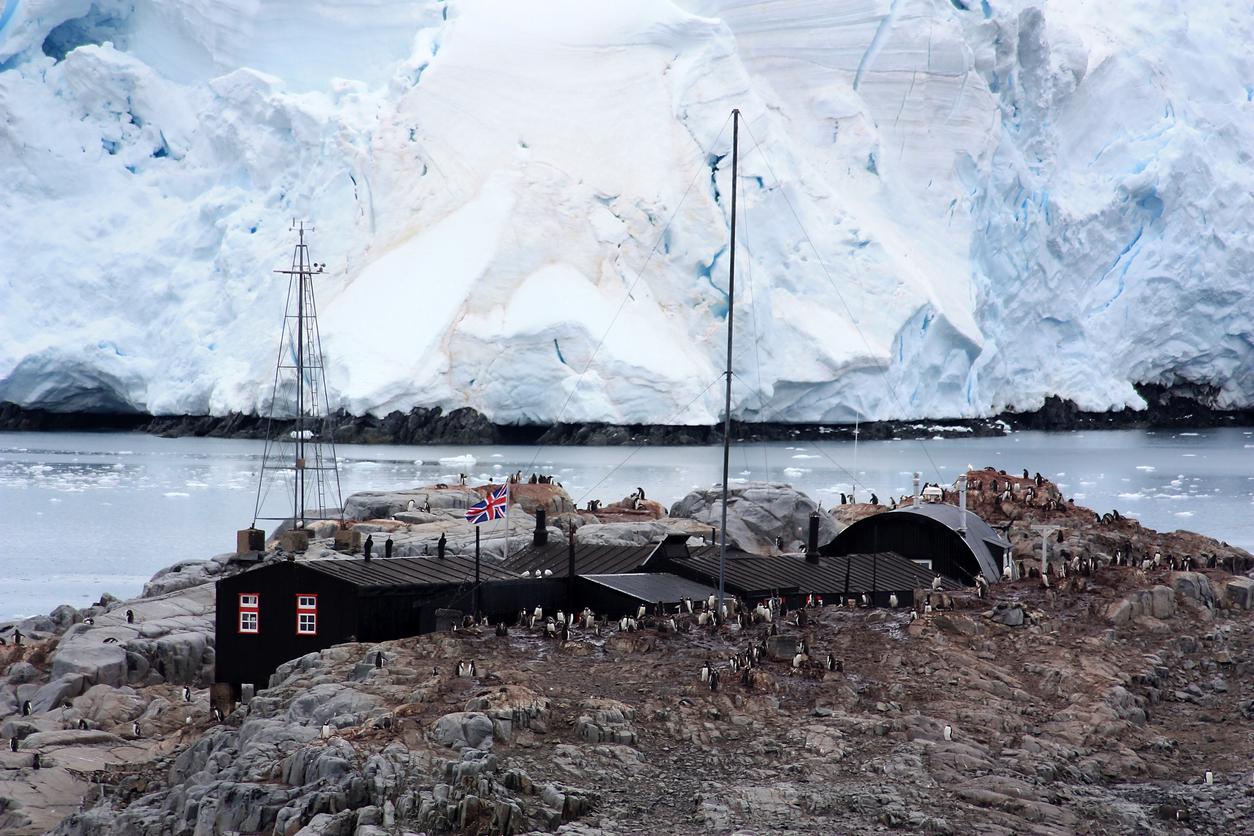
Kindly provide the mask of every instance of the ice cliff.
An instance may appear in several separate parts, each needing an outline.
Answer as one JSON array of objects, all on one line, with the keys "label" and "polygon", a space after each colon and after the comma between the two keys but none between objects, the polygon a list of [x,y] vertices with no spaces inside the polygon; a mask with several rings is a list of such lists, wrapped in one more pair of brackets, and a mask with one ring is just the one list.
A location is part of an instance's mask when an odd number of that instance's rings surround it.
[{"label": "ice cliff", "polygon": [[333,404],[356,413],[470,405],[499,422],[711,423],[719,418],[725,346],[732,107],[742,111],[735,413],[750,420],[801,421],[970,416],[1035,407],[1053,393],[1095,410],[1140,405],[1133,382],[1213,386],[1219,406],[1254,405],[1254,247],[1248,225],[1254,214],[1254,16],[1248,3],[1090,0],[937,0],[517,2],[385,2],[381,0],[0,0],[0,400],[52,408],[211,414],[258,409],[270,392],[282,313],[294,217],[314,225],[313,256],[329,265],[316,287]]}]

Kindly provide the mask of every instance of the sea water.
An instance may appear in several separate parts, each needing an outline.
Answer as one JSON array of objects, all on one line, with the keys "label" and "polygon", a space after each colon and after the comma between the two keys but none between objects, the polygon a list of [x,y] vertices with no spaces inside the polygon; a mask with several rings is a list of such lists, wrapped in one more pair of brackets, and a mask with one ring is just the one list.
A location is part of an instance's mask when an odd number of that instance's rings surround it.
[{"label": "sea water", "polygon": [[[135,597],[154,572],[181,560],[204,559],[235,549],[235,532],[254,522],[263,442],[231,439],[161,438],[135,433],[0,433],[0,515],[4,540],[0,561],[0,621],[48,612],[58,605],[89,606],[106,591],[122,598]],[[1190,431],[1017,432],[1004,437],[895,441],[749,444],[732,447],[730,479],[786,481],[829,508],[852,489],[860,502],[876,493],[881,502],[910,493],[915,470],[928,482],[948,485],[969,466],[1041,474],[1059,484],[1066,496],[1101,513],[1114,509],[1158,530],[1190,529],[1254,551],[1254,429],[1215,429]],[[551,474],[582,508],[590,499],[616,502],[638,488],[667,507],[693,489],[721,483],[721,447],[584,447],[340,445],[337,449],[342,493],[401,489],[457,480],[465,472],[473,483],[502,482],[512,472]]]}]

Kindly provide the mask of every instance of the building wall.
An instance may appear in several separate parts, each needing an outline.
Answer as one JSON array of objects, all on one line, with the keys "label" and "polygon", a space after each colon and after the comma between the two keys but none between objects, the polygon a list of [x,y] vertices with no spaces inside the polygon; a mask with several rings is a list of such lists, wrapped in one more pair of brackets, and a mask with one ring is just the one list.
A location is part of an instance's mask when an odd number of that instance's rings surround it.
[{"label": "building wall", "polygon": [[[266,688],[271,674],[284,662],[353,638],[356,630],[357,604],[354,587],[296,563],[277,563],[255,569],[216,582],[216,664],[215,681],[235,684],[252,683],[258,688]],[[317,595],[317,633],[312,635],[297,634],[297,594]],[[239,628],[239,597],[241,593],[257,594],[259,598],[258,633],[240,633]]]}]

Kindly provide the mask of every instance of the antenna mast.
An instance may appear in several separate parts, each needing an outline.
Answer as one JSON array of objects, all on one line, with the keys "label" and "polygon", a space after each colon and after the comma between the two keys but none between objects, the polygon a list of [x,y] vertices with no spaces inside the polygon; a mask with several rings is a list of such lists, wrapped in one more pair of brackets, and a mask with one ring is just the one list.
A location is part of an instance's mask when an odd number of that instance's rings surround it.
[{"label": "antenna mast", "polygon": [[731,403],[734,309],[734,291],[736,235],[737,181],[739,109],[733,109],[733,125],[730,253],[728,299],[727,357],[723,461],[723,472],[718,599],[718,616],[722,617],[725,593],[725,578],[727,543],[727,518],[731,420]]},{"label": "antenna mast", "polygon": [[[324,272],[326,265],[312,262],[304,234],[314,228],[294,222],[291,229],[299,234],[290,269],[274,271],[289,276],[289,286],[274,380],[254,520],[291,520],[294,528],[304,528],[311,512],[319,513],[330,510],[340,516],[342,501],[334,444],[328,420],[330,412],[314,297],[313,276]],[[284,493],[291,498],[291,516],[261,516],[269,487],[276,482],[284,483]]]}]

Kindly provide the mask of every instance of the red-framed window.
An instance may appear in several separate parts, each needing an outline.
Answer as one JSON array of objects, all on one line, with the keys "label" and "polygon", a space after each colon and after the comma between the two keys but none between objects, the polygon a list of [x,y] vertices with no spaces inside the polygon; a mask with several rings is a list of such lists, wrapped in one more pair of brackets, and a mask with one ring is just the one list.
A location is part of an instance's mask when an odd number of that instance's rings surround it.
[{"label": "red-framed window", "polygon": [[259,634],[259,593],[240,593],[239,598],[239,633]]},{"label": "red-framed window", "polygon": [[296,632],[300,635],[317,635],[317,596],[312,594],[297,594],[297,619]]}]

